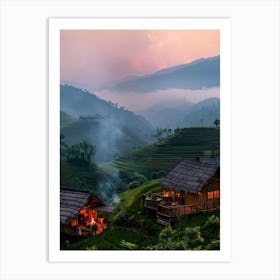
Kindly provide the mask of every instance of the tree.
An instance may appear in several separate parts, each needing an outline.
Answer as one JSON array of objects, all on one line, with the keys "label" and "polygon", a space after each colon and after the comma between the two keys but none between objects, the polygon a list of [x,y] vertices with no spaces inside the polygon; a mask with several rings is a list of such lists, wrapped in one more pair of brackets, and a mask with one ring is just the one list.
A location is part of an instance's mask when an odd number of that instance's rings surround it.
[{"label": "tree", "polygon": [[216,125],[216,129],[220,124],[220,120],[216,118],[216,121],[215,119],[214,124]]},{"label": "tree", "polygon": [[168,128],[168,135],[170,136],[172,133],[172,129],[170,128]]},{"label": "tree", "polygon": [[67,146],[66,155],[68,162],[77,163],[82,163],[80,164],[86,163],[88,163],[87,164],[91,162],[91,158],[95,155],[96,151],[96,147],[90,144],[83,140],[81,143]]},{"label": "tree", "polygon": [[162,138],[163,134],[163,129],[159,128],[158,129],[157,127],[155,136],[157,140],[160,140]]},{"label": "tree", "polygon": [[84,161],[90,162],[93,155],[95,155],[96,151],[96,147],[91,145],[92,144],[87,143],[84,139],[79,145],[80,147],[80,151],[81,159],[86,160]]},{"label": "tree", "polygon": [[156,137],[158,141],[167,136],[170,136],[172,133],[172,129],[170,128],[157,128],[156,131],[155,137]]}]

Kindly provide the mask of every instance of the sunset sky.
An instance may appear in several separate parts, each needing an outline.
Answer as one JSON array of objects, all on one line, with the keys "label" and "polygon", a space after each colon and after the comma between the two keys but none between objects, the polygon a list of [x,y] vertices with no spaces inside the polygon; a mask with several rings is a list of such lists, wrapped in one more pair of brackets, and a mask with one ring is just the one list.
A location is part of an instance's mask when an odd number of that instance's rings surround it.
[{"label": "sunset sky", "polygon": [[63,30],[61,33],[61,81],[66,81],[76,83],[83,85],[93,86],[123,78],[132,75],[143,75],[152,73],[158,70],[180,64],[184,64],[203,57],[205,58],[219,55],[220,51],[219,46],[219,30]]}]

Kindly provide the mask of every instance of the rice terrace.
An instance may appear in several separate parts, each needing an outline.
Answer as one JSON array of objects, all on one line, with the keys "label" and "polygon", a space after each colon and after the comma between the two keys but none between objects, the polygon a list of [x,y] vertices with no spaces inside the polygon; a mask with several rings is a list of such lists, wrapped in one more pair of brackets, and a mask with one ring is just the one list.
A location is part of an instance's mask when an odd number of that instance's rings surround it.
[{"label": "rice terrace", "polygon": [[219,30],[62,30],[61,35],[60,130],[60,250],[220,250],[220,75]]}]

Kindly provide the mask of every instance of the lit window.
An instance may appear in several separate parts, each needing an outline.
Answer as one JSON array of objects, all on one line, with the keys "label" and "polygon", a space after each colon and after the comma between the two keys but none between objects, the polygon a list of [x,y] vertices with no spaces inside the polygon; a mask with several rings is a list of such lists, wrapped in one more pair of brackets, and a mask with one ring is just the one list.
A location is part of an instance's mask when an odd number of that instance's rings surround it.
[{"label": "lit window", "polygon": [[213,191],[209,191],[211,192],[208,192],[208,200],[214,199],[213,198]]},{"label": "lit window", "polygon": [[216,198],[220,198],[220,191],[219,190],[215,190],[213,191],[209,191],[208,194],[208,200],[215,199]]}]

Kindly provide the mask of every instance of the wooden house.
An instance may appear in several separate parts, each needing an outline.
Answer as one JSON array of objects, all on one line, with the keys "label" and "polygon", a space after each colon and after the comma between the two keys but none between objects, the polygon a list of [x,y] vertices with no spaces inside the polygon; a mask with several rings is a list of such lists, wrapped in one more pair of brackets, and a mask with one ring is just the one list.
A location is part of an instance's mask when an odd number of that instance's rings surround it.
[{"label": "wooden house", "polygon": [[164,189],[163,193],[159,194],[154,194],[145,198],[144,206],[149,209],[155,210],[157,215],[158,222],[167,225],[171,223],[173,219],[179,216],[214,210],[220,207],[220,176],[219,172],[220,168],[220,163],[219,158],[203,157],[192,160],[185,160],[181,162],[172,170],[168,174],[161,184]]},{"label": "wooden house", "polygon": [[66,233],[71,235],[84,236],[96,235],[101,233],[106,227],[106,222],[105,224],[104,218],[99,218],[97,215],[97,211],[98,207],[105,205],[100,199],[90,193],[91,192],[70,189],[62,188],[60,190],[60,226],[61,232]]}]

